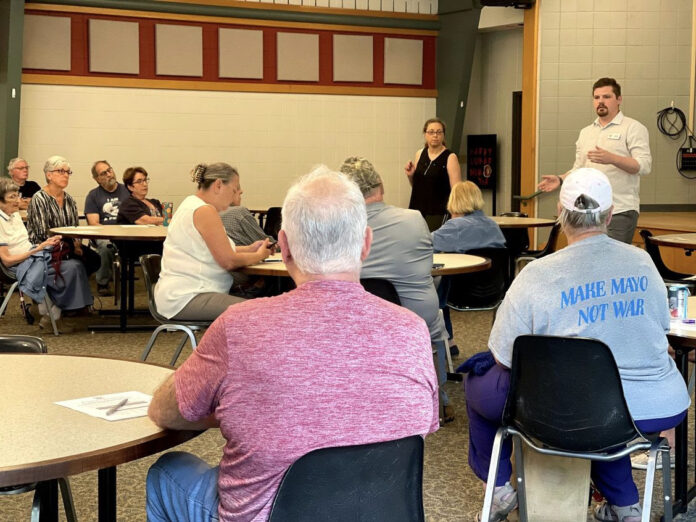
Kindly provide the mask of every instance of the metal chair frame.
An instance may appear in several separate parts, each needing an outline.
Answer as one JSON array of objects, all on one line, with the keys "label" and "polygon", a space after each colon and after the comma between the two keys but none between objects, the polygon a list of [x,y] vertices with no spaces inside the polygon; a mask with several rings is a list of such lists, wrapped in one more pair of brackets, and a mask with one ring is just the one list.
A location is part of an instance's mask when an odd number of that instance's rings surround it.
[{"label": "metal chair frame", "polygon": [[[140,358],[141,362],[146,360],[157,338],[161,332],[167,332],[182,331],[184,334],[170,362],[170,366],[174,366],[184,347],[189,340],[193,351],[197,346],[197,341],[195,336],[195,332],[205,330],[210,324],[210,322],[205,321],[177,321],[175,324],[158,312],[154,296],[154,287],[159,277],[159,264],[161,261],[161,256],[156,254],[148,254],[140,257],[140,263],[143,271],[145,283],[148,295],[148,303],[150,312],[154,319],[161,323],[153,332]],[[155,274],[151,265],[154,261],[158,266]]]},{"label": "metal chair frame", "polygon": [[[4,263],[0,262],[0,281],[1,281],[10,285],[7,291],[5,298],[0,306],[0,317],[3,315],[15,290],[22,292],[18,288],[18,282],[15,275],[8,268]],[[52,302],[46,292],[44,299],[44,304],[46,307],[52,326],[54,335],[58,336],[60,333],[57,327],[56,321],[51,313]]]}]

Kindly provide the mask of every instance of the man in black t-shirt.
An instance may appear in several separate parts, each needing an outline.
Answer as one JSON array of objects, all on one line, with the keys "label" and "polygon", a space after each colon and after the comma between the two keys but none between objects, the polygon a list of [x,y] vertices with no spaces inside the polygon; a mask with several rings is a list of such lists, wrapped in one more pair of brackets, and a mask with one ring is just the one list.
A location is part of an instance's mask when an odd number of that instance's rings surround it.
[{"label": "man in black t-shirt", "polygon": [[13,182],[19,187],[20,198],[19,205],[20,210],[26,210],[33,195],[40,190],[40,186],[36,182],[28,180],[29,168],[29,164],[22,158],[18,157],[10,160],[7,167],[8,171],[8,175],[12,178]]}]

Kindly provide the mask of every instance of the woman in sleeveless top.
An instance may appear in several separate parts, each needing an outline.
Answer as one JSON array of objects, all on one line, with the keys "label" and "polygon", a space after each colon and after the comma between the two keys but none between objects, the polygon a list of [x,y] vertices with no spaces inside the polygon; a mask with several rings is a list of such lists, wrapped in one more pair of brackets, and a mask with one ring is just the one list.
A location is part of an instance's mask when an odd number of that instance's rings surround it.
[{"label": "woman in sleeveless top", "polygon": [[461,171],[456,154],[445,147],[445,123],[437,118],[431,118],[425,122],[423,129],[426,146],[417,152],[414,161],[409,161],[405,167],[405,172],[412,187],[409,208],[419,210],[426,220],[431,231],[440,227],[447,212],[446,207],[451,187],[461,180]]},{"label": "woman in sleeveless top", "polygon": [[233,282],[231,271],[262,261],[272,253],[268,239],[258,241],[248,246],[236,246],[226,233],[219,213],[230,206],[239,204],[242,192],[237,170],[225,163],[199,164],[192,172],[191,177],[198,187],[196,194],[187,197],[179,206],[168,228],[167,237],[164,243],[160,277],[155,289],[155,299],[159,313],[171,319],[211,321],[215,319],[231,305],[244,300],[228,294]]}]

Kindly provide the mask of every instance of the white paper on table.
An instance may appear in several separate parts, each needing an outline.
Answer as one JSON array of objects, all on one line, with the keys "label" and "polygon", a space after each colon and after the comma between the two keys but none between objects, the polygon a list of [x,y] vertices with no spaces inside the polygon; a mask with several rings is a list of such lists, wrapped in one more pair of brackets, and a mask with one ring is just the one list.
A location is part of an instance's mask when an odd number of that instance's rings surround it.
[{"label": "white paper on table", "polygon": [[[149,405],[153,396],[137,391],[129,391],[82,398],[56,402],[55,404],[63,406],[86,414],[95,417],[110,421],[122,420],[146,416]],[[123,399],[127,399],[127,402],[111,415],[106,415],[109,410],[120,403]]]},{"label": "white paper on table", "polygon": [[670,329],[678,329],[690,331],[696,331],[696,324],[692,323],[686,323],[681,319],[670,319]]}]

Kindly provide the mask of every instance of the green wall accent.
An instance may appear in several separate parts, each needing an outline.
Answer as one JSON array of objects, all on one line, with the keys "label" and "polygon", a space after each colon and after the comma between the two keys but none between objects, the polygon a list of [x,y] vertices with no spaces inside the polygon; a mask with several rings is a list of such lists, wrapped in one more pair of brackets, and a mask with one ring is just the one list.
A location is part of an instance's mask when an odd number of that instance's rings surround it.
[{"label": "green wall accent", "polygon": [[[354,16],[343,14],[321,13],[309,11],[305,12],[292,10],[266,10],[262,8],[247,8],[189,4],[185,3],[165,2],[149,0],[33,0],[39,3],[48,3],[58,5],[65,5],[101,8],[135,10],[168,13],[267,20],[301,23],[331,24],[403,29],[439,30],[439,22],[431,20],[423,20],[393,17],[380,17]],[[28,0],[26,6],[30,9],[32,1]]]},{"label": "green wall accent", "polygon": [[20,100],[21,92],[21,74],[24,15],[24,0],[6,0],[0,2],[0,125],[3,130],[0,141],[0,158],[2,162],[0,166],[2,174],[6,174],[6,166],[10,159],[17,156],[18,152]]},{"label": "green wall accent", "polygon": [[446,123],[448,130],[447,144],[449,149],[458,155],[462,146],[462,135],[477,36],[481,7],[471,0],[439,0],[440,31],[437,40],[437,115]]}]

